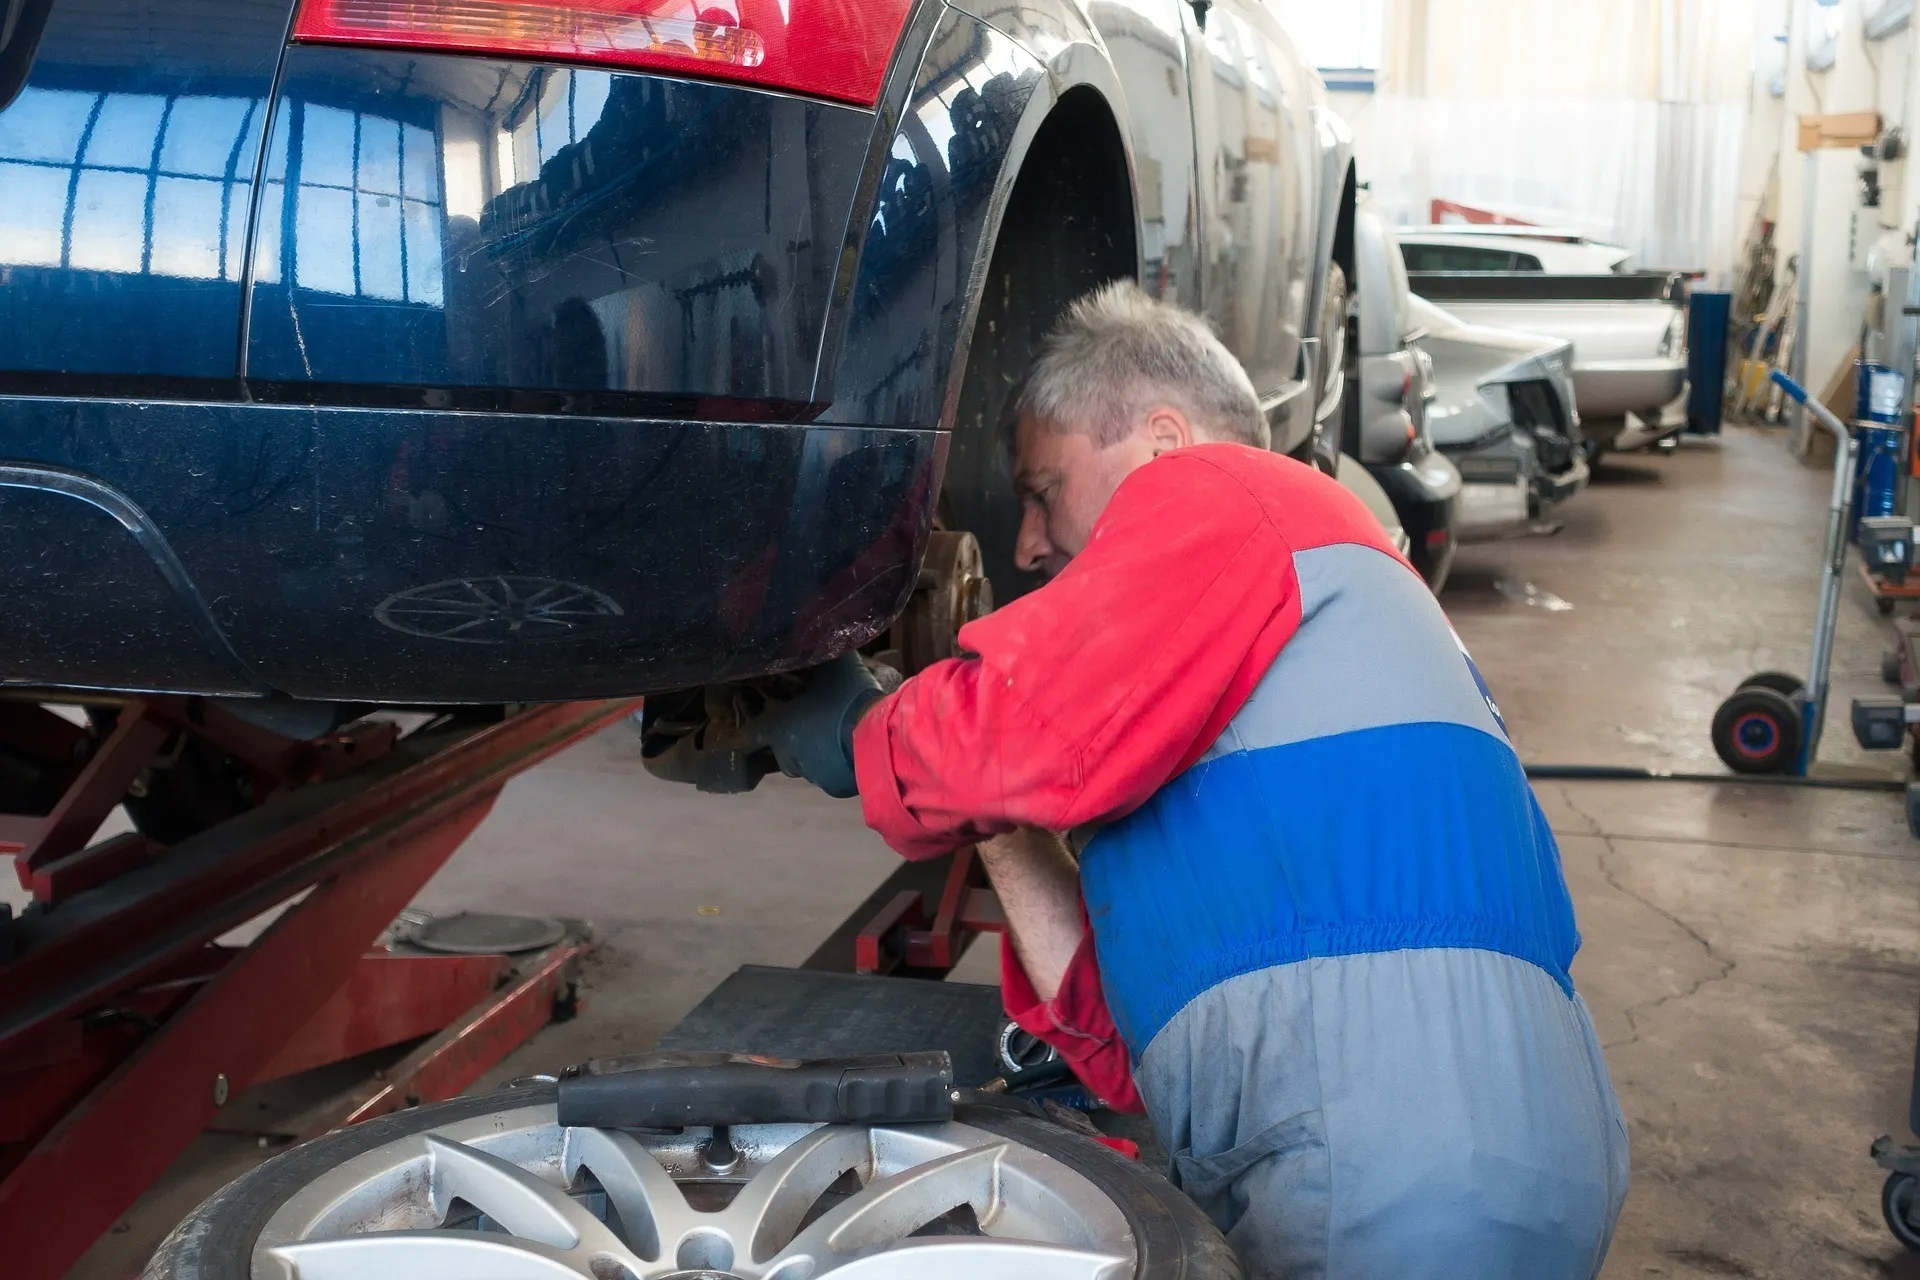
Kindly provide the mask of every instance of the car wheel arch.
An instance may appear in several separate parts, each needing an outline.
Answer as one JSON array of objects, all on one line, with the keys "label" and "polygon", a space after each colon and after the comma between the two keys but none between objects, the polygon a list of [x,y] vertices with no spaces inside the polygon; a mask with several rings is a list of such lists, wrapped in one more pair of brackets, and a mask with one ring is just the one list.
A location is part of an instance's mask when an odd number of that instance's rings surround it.
[{"label": "car wheel arch", "polygon": [[[1010,155],[976,268],[949,382],[943,423],[953,432],[938,512],[948,527],[970,530],[979,538],[996,599],[1005,603],[1037,585],[1037,580],[1012,570],[1011,550],[1018,510],[1005,469],[1002,427],[1008,400],[1046,333],[1071,301],[1113,278],[1140,279],[1142,235],[1133,156],[1115,96],[1085,79],[1036,93],[1023,125],[1025,147]],[[1071,243],[1060,243],[1059,228],[1070,225],[1077,229]]]}]

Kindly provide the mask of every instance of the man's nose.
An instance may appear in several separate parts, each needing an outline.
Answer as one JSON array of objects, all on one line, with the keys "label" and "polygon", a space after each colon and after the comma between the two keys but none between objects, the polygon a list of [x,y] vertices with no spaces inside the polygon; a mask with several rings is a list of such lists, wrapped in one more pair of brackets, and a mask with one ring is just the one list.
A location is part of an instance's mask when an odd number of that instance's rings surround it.
[{"label": "man's nose", "polygon": [[1016,567],[1025,572],[1041,572],[1053,549],[1046,535],[1044,514],[1028,505],[1023,510],[1014,556]]}]

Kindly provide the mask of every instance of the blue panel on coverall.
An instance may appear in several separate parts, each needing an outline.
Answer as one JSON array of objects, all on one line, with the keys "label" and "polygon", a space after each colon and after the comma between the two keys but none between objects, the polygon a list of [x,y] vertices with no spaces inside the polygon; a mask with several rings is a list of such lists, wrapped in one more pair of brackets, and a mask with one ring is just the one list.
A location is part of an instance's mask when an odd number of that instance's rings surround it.
[{"label": "blue panel on coverall", "polygon": [[1505,953],[1538,965],[1570,993],[1569,967],[1580,942],[1552,835],[1510,746],[1478,729],[1432,723],[1397,725],[1246,752],[1199,764],[1168,784],[1137,812],[1095,834],[1082,855],[1082,878],[1110,1009],[1135,1056],[1186,1002],[1232,976],[1311,957],[1435,947],[1472,947]]}]

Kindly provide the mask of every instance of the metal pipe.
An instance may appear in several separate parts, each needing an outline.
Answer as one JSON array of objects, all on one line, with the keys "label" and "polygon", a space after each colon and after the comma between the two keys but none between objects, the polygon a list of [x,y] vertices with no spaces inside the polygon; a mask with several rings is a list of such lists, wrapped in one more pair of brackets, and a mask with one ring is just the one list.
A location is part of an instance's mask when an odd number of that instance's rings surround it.
[{"label": "metal pipe", "polygon": [[1773,380],[1836,438],[1835,459],[1829,506],[1820,602],[1816,618],[1807,682],[1810,698],[1802,757],[1808,763],[1814,758],[1821,738],[1829,688],[1830,665],[1847,544],[1846,529],[1859,444],[1847,425],[1791,378],[1775,370]]}]

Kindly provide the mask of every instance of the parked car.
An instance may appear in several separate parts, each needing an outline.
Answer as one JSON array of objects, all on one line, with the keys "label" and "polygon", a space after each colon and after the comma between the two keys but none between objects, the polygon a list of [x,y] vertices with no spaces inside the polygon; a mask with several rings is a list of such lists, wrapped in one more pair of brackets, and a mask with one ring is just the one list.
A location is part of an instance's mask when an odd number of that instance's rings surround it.
[{"label": "parked car", "polygon": [[1355,224],[1359,349],[1357,388],[1349,403],[1347,447],[1388,495],[1409,541],[1408,556],[1435,592],[1443,589],[1455,554],[1455,506],[1462,478],[1446,455],[1435,449],[1428,428],[1428,402],[1434,395],[1432,362],[1418,344],[1421,333],[1400,250],[1384,221],[1364,196],[1357,206]]},{"label": "parked car", "polygon": [[1573,382],[1574,350],[1571,344],[1556,338],[1469,324],[1417,296],[1410,307],[1420,346],[1431,359],[1434,389],[1427,416],[1427,428],[1439,450],[1455,464],[1464,482],[1455,507],[1455,531],[1462,541],[1483,539],[1523,530],[1586,486],[1589,476]]},{"label": "parked car", "polygon": [[1577,354],[1574,378],[1591,457],[1610,449],[1628,451],[1674,437],[1686,426],[1688,392],[1685,278],[1676,273],[1621,271],[1629,251],[1556,233],[1497,227],[1478,234],[1449,227],[1399,230],[1396,235],[1408,259],[1414,291],[1471,324],[1545,334],[1571,341]]},{"label": "parked car", "polygon": [[1400,229],[1399,233],[1409,272],[1540,272],[1563,275],[1620,273],[1633,256],[1631,249],[1591,240],[1580,233],[1556,229],[1505,225],[1443,224]]},{"label": "parked car", "polygon": [[1352,360],[1345,338],[1355,188],[1347,138],[1317,79],[1260,0],[932,4],[624,6],[559,1],[527,10],[449,0],[65,0],[15,7],[0,31],[0,621],[0,681],[13,686],[163,691],[332,705],[486,703],[636,694],[801,668],[877,639],[912,603],[933,524],[976,534],[993,593],[1005,601],[1034,585],[1011,565],[1017,511],[993,429],[1040,336],[1073,297],[1120,276],[1206,313],[1254,378],[1280,449],[1333,470]]},{"label": "parked car", "polygon": [[1338,460],[1336,477],[1340,483],[1361,499],[1386,532],[1389,542],[1402,554],[1412,558],[1413,550],[1411,539],[1390,496],[1365,466],[1349,455],[1342,454]]}]

